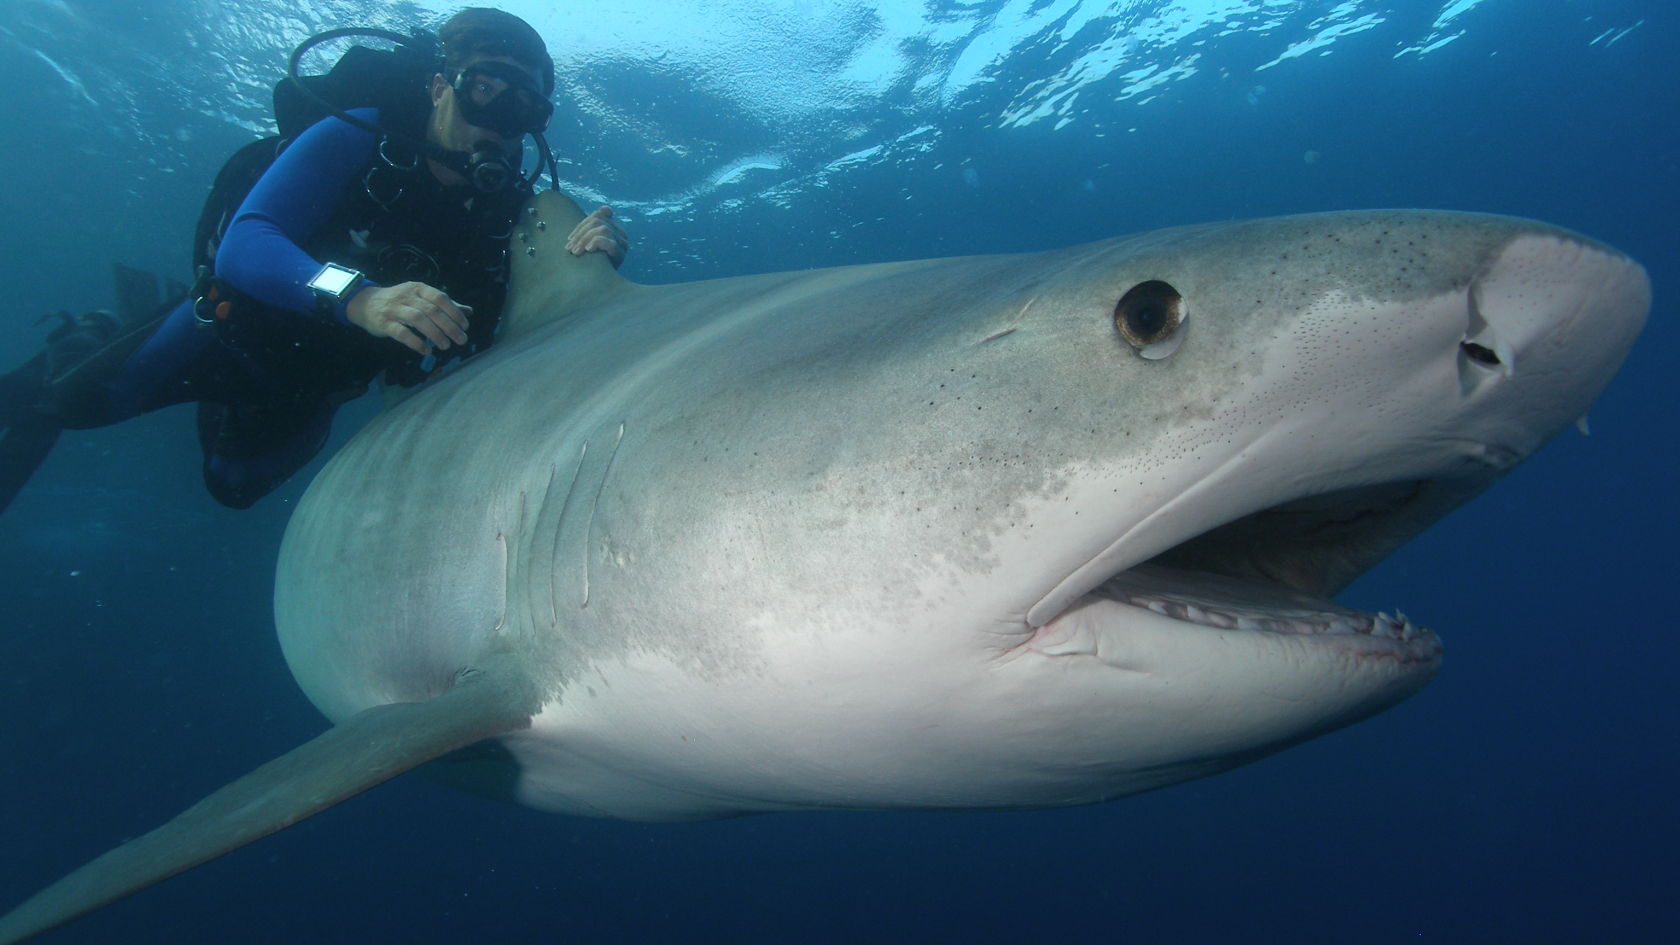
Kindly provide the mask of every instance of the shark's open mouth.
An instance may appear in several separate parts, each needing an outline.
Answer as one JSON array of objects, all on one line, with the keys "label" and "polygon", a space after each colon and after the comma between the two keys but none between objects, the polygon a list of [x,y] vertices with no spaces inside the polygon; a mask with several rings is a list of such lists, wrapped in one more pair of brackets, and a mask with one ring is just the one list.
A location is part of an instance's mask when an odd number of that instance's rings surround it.
[{"label": "shark's open mouth", "polygon": [[1401,614],[1370,613],[1342,606],[1329,597],[1486,484],[1479,476],[1451,479],[1405,481],[1362,487],[1301,499],[1258,511],[1193,537],[1143,563],[1112,576],[1093,591],[1091,595],[1188,623],[1223,630],[1294,635],[1353,635],[1391,642],[1415,658],[1433,659],[1441,651],[1438,637]]}]

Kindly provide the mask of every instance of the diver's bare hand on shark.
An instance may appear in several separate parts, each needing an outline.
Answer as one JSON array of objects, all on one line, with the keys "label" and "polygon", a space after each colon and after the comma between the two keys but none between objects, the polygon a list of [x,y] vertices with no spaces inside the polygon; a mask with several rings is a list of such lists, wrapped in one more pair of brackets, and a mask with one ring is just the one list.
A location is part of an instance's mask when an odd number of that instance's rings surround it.
[{"label": "diver's bare hand on shark", "polygon": [[431,349],[448,349],[451,344],[466,344],[471,307],[456,303],[440,290],[420,282],[406,282],[390,287],[369,287],[358,292],[345,307],[348,321],[375,336],[392,338],[419,354],[424,355]]},{"label": "diver's bare hand on shark", "polygon": [[628,251],[628,237],[626,231],[614,220],[612,208],[603,205],[580,222],[568,237],[566,249],[575,255],[583,255],[589,252],[605,252],[616,269],[621,264]]}]

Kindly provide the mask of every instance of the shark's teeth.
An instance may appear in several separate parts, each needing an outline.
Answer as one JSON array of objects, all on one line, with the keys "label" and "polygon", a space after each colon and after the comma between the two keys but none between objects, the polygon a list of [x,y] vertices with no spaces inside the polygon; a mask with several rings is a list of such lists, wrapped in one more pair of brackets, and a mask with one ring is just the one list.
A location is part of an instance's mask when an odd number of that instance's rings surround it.
[{"label": "shark's teeth", "polygon": [[1233,608],[1223,609],[1206,601],[1194,603],[1133,591],[1110,583],[1103,588],[1103,595],[1122,603],[1142,608],[1162,616],[1216,629],[1287,634],[1353,634],[1409,642],[1432,633],[1416,624],[1402,613],[1366,613],[1342,610],[1322,613],[1260,613]]},{"label": "shark's teeth", "polygon": [[1238,620],[1230,615],[1219,611],[1203,611],[1205,623],[1223,629],[1234,629]]}]

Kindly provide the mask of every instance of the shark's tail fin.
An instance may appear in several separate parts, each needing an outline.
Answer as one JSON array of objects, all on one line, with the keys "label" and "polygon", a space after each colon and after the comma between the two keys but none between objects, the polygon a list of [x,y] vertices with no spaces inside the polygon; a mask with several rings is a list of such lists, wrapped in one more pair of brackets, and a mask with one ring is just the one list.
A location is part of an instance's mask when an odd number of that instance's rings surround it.
[{"label": "shark's tail fin", "polygon": [[528,727],[541,699],[521,672],[494,664],[466,673],[448,692],[428,702],[390,704],[369,709],[217,791],[162,826],[108,852],[43,890],[0,919],[0,945],[22,941],[281,829],[430,760],[488,737]]}]

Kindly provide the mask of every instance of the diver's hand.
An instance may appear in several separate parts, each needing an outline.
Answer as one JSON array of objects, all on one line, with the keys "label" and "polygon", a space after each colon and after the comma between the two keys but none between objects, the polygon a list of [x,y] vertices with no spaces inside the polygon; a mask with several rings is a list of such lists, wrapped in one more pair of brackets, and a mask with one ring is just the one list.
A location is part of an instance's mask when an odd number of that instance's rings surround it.
[{"label": "diver's hand", "polygon": [[628,239],[626,231],[614,220],[612,209],[608,206],[602,206],[582,220],[569,235],[566,247],[572,254],[581,256],[589,252],[605,252],[615,269],[622,263],[628,251]]},{"label": "diver's hand", "polygon": [[454,302],[442,291],[420,282],[407,282],[389,287],[367,287],[356,293],[346,305],[348,321],[375,336],[391,338],[424,356],[430,348],[447,349],[453,344],[466,344],[471,308]]}]

